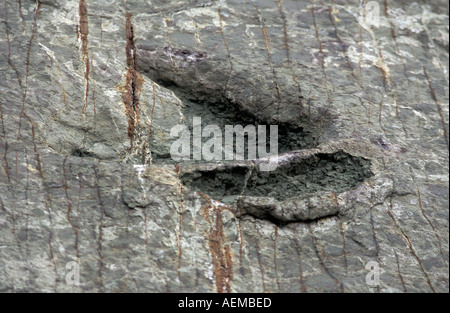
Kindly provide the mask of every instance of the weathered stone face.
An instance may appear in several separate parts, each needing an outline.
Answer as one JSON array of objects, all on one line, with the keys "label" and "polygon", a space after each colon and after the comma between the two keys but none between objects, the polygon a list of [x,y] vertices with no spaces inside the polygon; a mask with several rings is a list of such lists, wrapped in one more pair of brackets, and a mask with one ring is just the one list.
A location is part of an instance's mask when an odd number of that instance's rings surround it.
[{"label": "weathered stone face", "polygon": [[[57,1],[0,1],[0,163],[0,291],[7,292],[343,292],[449,292],[448,255],[448,103],[449,17],[447,1],[379,1],[379,25],[370,24],[359,1],[238,0],[204,1],[77,0]],[[280,156],[252,161],[201,162],[175,162],[170,155],[170,129],[179,124],[191,127],[194,116],[200,116],[204,125],[279,125]],[[378,262],[382,274],[377,287],[366,284],[367,262]],[[71,261],[79,265],[79,286],[70,283]],[[279,167],[273,172],[260,171],[262,165],[276,161]]]}]

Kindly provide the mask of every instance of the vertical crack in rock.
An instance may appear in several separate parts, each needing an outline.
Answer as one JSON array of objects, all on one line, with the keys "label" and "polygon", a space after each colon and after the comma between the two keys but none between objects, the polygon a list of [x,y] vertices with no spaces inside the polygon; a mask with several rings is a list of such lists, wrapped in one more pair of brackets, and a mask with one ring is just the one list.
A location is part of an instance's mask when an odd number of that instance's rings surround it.
[{"label": "vertical crack in rock", "polygon": [[26,61],[25,82],[25,84],[22,103],[22,107],[21,112],[19,117],[18,136],[20,139],[21,131],[22,119],[25,113],[25,105],[27,97],[28,91],[28,83],[30,64],[31,49],[32,45],[35,35],[37,27],[37,23],[40,12],[41,4],[40,0],[37,0],[36,3],[34,18],[32,32],[28,45]]},{"label": "vertical crack in rock", "polygon": [[[212,260],[214,268],[214,273],[216,280],[216,288],[218,293],[230,293],[231,291],[230,283],[233,278],[233,273],[231,252],[229,246],[225,244],[226,238],[225,238],[223,221],[222,216],[222,210],[229,208],[221,204],[216,202],[204,194],[204,198],[210,203],[208,210],[212,208],[215,220],[215,224],[212,224],[208,217],[206,219],[210,222],[211,226],[209,236],[209,245],[212,257]],[[205,215],[209,216],[209,212]]]},{"label": "vertical crack in rock", "polygon": [[433,100],[436,104],[437,110],[441,119],[443,131],[443,135],[448,149],[450,149],[449,138],[447,128],[446,126],[444,114],[441,107],[440,103],[439,103],[435,92],[433,87],[432,86],[431,82],[425,67],[423,67],[423,71],[428,84],[429,89]]},{"label": "vertical crack in rock", "polygon": [[[25,28],[25,21],[23,16],[22,7],[22,0],[18,0],[19,10],[19,16],[22,22],[22,26],[24,30]],[[6,4],[6,1],[5,2]]]},{"label": "vertical crack in rock", "polygon": [[326,71],[325,63],[325,59],[326,55],[325,55],[322,42],[319,36],[319,29],[317,25],[316,20],[314,2],[311,0],[311,7],[312,19],[315,32],[315,36],[318,43],[319,49],[319,56],[321,64],[322,71],[324,78],[324,88],[326,92],[328,102],[331,103],[331,98],[328,86],[328,79]]},{"label": "vertical crack in rock", "polygon": [[86,82],[85,95],[85,102],[82,109],[82,113],[85,113],[88,101],[89,85],[90,62],[89,58],[88,45],[88,36],[89,32],[88,17],[88,13],[87,6],[85,0],[80,0],[79,5],[79,25],[78,34],[81,39],[82,47],[83,61],[85,61],[85,78]]},{"label": "vertical crack in rock", "polygon": [[20,76],[20,75],[17,69],[14,65],[11,60],[11,44],[9,30],[8,18],[8,14],[7,1],[4,2],[5,19],[4,21],[5,25],[6,35],[8,46],[8,65],[15,71],[19,85],[22,89],[23,88],[22,83]]},{"label": "vertical crack in rock", "polygon": [[9,184],[11,184],[11,178],[9,172],[9,167],[7,155],[8,153],[8,142],[6,137],[5,126],[4,118],[2,108],[3,106],[1,100],[0,102],[0,118],[2,135],[4,142],[4,147],[3,158],[3,162],[2,166],[4,169],[5,174]]},{"label": "vertical crack in rock", "polygon": [[253,5],[257,11],[261,26],[261,30],[264,38],[266,51],[267,53],[268,60],[269,66],[273,75],[275,87],[278,103],[277,112],[277,116],[279,113],[279,104],[281,101],[281,96],[280,85],[278,80],[278,76],[273,64],[272,55],[268,30],[263,17],[260,11],[256,5]]},{"label": "vertical crack in rock", "polygon": [[126,82],[122,93],[122,97],[125,107],[128,120],[128,136],[129,136],[132,148],[136,128],[139,124],[140,114],[139,97],[143,83],[143,79],[136,68],[136,55],[134,27],[131,19],[131,15],[128,11],[126,14],[126,49],[127,67]]},{"label": "vertical crack in rock", "polygon": [[302,93],[301,87],[298,81],[297,75],[295,74],[294,67],[291,57],[291,53],[290,49],[288,32],[287,27],[287,22],[286,15],[283,8],[282,3],[281,5],[282,0],[277,0],[277,6],[280,13],[281,18],[283,22],[283,38],[286,55],[288,67],[292,73],[292,78],[298,89],[299,95],[300,93],[299,100],[299,104],[302,105],[303,98]]},{"label": "vertical crack in rock", "polygon": [[[184,209],[183,188],[183,183],[182,185],[180,181],[179,186],[179,196],[180,194],[179,203],[179,207],[180,209],[178,215],[178,231],[177,235],[178,251],[178,261],[177,268],[178,278],[181,283],[181,275],[180,268],[181,270],[182,250],[182,231],[183,217]],[[179,178],[179,166],[175,166],[177,167],[175,168],[177,177]]]},{"label": "vertical crack in rock", "polygon": [[224,94],[226,93],[230,79],[234,69],[234,67],[231,55],[230,48],[228,42],[225,37],[224,25],[222,17],[222,9],[220,6],[218,9],[218,15],[220,24],[220,28],[222,40],[227,52],[227,55],[230,65],[229,73],[226,81],[224,85]]}]

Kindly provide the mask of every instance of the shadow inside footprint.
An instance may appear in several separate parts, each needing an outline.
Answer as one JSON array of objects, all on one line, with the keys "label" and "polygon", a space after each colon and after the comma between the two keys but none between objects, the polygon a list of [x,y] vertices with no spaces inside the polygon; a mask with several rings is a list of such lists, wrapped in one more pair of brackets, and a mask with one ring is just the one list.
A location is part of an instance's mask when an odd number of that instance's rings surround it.
[{"label": "shadow inside footprint", "polygon": [[370,161],[360,157],[356,157],[342,151],[330,154],[322,153],[310,155],[304,158],[300,157],[294,158],[290,161],[279,164],[276,170],[268,172],[260,171],[256,166],[231,164],[219,167],[200,169],[185,173],[181,177],[184,184],[191,189],[205,193],[212,198],[228,204],[234,204],[239,196],[258,197],[269,197],[279,201],[283,201],[292,198],[300,199],[322,194],[328,192],[340,193],[352,189],[373,175],[370,169]]}]

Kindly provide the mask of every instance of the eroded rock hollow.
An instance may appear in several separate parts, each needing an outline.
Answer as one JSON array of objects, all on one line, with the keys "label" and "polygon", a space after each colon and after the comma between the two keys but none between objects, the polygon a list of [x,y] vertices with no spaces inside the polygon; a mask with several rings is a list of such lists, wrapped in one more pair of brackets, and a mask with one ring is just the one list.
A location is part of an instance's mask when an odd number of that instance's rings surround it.
[{"label": "eroded rock hollow", "polygon": [[[369,13],[365,1],[233,0],[208,1],[194,0],[108,0],[0,1],[0,256],[0,292],[449,292],[448,243],[448,114],[449,14],[447,1],[372,1]],[[278,152],[274,156],[249,159],[249,146],[242,147],[245,160],[175,161],[170,152],[175,139],[170,133],[175,126],[185,127],[192,135],[196,116],[204,123],[223,129],[228,125],[278,125]],[[377,264],[382,274],[379,280],[367,282],[368,264]],[[273,171],[263,170],[276,163]]]}]

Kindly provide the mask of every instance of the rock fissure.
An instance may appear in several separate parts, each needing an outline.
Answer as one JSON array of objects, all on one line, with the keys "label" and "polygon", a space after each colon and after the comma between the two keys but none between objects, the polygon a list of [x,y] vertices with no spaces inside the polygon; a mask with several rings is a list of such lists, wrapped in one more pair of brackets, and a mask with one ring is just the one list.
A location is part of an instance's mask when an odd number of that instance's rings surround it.
[{"label": "rock fissure", "polygon": [[135,133],[140,121],[140,99],[139,99],[143,83],[143,79],[136,68],[136,62],[135,33],[133,24],[131,20],[132,16],[128,11],[126,14],[126,48],[127,68],[126,80],[123,92],[122,93],[122,97],[126,110],[126,114],[128,118],[128,135],[130,139],[131,145],[130,149],[133,148]]}]

